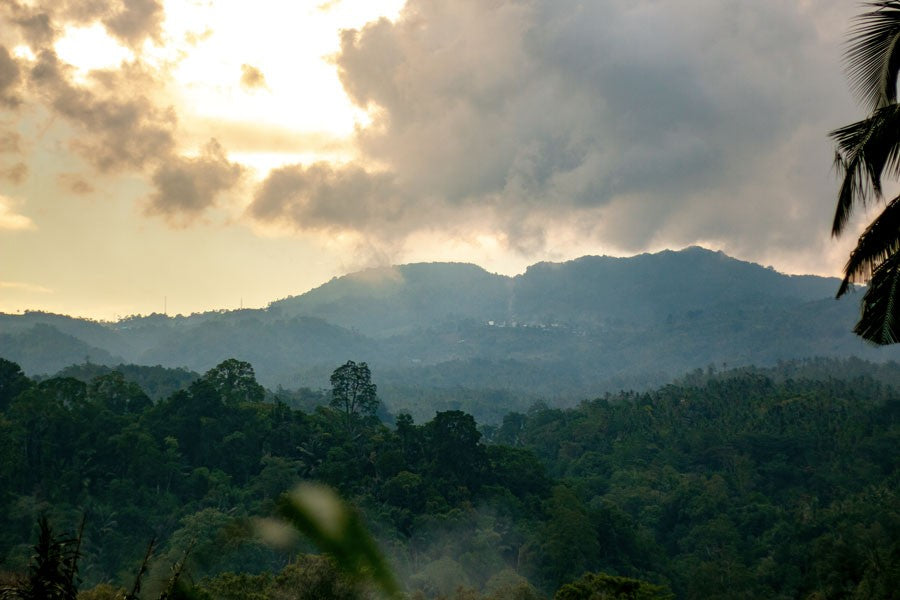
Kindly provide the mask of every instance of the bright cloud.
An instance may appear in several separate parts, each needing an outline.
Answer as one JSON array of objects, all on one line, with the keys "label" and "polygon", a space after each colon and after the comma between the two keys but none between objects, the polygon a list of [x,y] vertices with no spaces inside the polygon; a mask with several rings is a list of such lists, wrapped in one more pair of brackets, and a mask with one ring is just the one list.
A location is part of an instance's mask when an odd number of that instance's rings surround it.
[{"label": "bright cloud", "polygon": [[134,60],[134,53],[114,39],[101,24],[95,23],[87,27],[70,27],[60,39],[56,41],[54,48],[59,58],[77,69],[78,74],[82,77],[92,70],[117,68],[122,63]]},{"label": "bright cloud", "polygon": [[14,207],[16,203],[11,199],[0,195],[0,230],[14,231],[31,230],[36,228],[34,222],[27,216],[15,212]]},{"label": "bright cloud", "polygon": [[4,281],[0,280],[0,289],[14,290],[19,291],[38,293],[44,294],[48,293],[52,293],[52,290],[46,287],[25,282],[9,281]]}]

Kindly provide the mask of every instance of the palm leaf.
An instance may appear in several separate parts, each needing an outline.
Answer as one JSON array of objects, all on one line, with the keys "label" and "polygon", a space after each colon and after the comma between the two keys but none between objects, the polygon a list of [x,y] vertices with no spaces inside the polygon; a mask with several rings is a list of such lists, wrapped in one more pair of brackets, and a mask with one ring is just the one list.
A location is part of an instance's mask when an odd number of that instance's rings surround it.
[{"label": "palm leaf", "polygon": [[870,279],[879,266],[900,250],[900,196],[894,198],[860,236],[857,246],[851,253],[845,268],[845,276],[837,293],[838,298],[850,289],[850,284],[856,282],[863,282]]},{"label": "palm leaf", "polygon": [[900,68],[900,0],[886,0],[867,3],[872,10],[856,17],[854,26],[850,32],[845,58],[852,89],[862,101],[874,110],[896,101],[897,91],[897,75]]},{"label": "palm leaf", "polygon": [[867,290],[862,300],[862,316],[853,331],[868,341],[878,345],[887,345],[900,341],[900,324],[896,321],[895,305],[896,295],[900,286],[900,253],[894,253],[878,266],[874,271]]},{"label": "palm leaf", "polygon": [[855,203],[865,204],[872,193],[879,198],[882,192],[881,179],[883,175],[897,176],[900,172],[900,138],[897,134],[900,130],[900,105],[894,104],[877,110],[868,118],[851,124],[833,131],[829,135],[836,142],[837,148],[835,163],[843,177],[833,223],[832,234],[836,236],[842,232]]}]

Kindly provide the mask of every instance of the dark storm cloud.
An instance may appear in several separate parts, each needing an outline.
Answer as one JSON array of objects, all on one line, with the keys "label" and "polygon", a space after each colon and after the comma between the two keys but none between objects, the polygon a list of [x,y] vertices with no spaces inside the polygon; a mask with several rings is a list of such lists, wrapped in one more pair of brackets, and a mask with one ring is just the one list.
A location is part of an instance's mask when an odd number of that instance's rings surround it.
[{"label": "dark storm cloud", "polygon": [[182,224],[201,214],[207,209],[215,205],[218,196],[236,185],[244,172],[240,165],[228,161],[223,149],[216,140],[211,140],[204,149],[201,155],[196,157],[172,157],[153,172],[152,181],[154,191],[149,198],[145,209],[148,214],[161,215],[173,222]]},{"label": "dark storm cloud", "polygon": [[[343,85],[355,104],[373,109],[374,124],[359,131],[357,140],[364,161],[374,161],[392,176],[393,194],[412,199],[394,221],[395,231],[448,225],[431,217],[457,208],[464,215],[477,206],[494,227],[505,232],[512,245],[530,253],[541,248],[547,228],[559,222],[626,250],[654,244],[677,245],[703,239],[724,239],[732,246],[769,244],[805,245],[822,232],[833,196],[827,131],[854,116],[839,62],[843,31],[855,9],[838,0],[814,2],[691,0],[663,3],[646,0],[610,0],[587,3],[570,0],[462,0],[453,3],[411,0],[397,21],[382,20],[344,34],[336,61]],[[344,211],[335,213],[333,225],[368,230],[363,214],[377,218],[382,195],[369,193],[351,198],[358,217],[348,224]],[[286,193],[267,201],[265,214],[294,220],[300,228],[308,225],[307,205]],[[277,197],[287,198],[279,211]]]}]

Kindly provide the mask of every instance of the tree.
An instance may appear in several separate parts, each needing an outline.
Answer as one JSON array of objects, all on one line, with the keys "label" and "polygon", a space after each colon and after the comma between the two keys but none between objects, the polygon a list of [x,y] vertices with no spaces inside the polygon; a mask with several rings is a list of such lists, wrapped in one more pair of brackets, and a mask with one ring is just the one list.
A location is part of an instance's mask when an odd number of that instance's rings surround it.
[{"label": "tree", "polygon": [[29,567],[27,577],[17,584],[0,590],[0,598],[12,600],[75,600],[77,595],[78,574],[77,561],[79,560],[84,521],[77,537],[71,538],[55,536],[46,516],[42,515],[39,520],[39,535]]},{"label": "tree", "polygon": [[598,599],[621,600],[670,600],[675,598],[666,587],[649,583],[641,580],[599,573],[585,573],[580,579],[564,585],[554,594],[554,600],[589,600]]},{"label": "tree", "polygon": [[333,372],[330,379],[332,387],[332,396],[329,404],[344,415],[347,430],[351,437],[355,428],[355,423],[361,415],[374,415],[379,403],[376,393],[376,385],[371,382],[371,372],[366,362],[360,362],[348,361]]},{"label": "tree", "polygon": [[470,491],[474,491],[481,485],[487,466],[487,457],[485,447],[480,443],[481,435],[477,428],[477,424],[472,416],[459,410],[436,412],[434,419],[425,425],[425,430],[429,463],[429,474],[443,481],[445,485],[455,488],[461,485],[466,487]]},{"label": "tree", "polygon": [[117,414],[134,413],[141,413],[153,404],[151,400],[136,383],[126,381],[123,374],[117,370],[106,374],[95,377],[89,384],[87,388],[88,399]]},{"label": "tree", "polygon": [[0,410],[5,410],[8,405],[11,404],[17,395],[32,385],[31,381],[22,371],[21,367],[16,363],[0,358]]},{"label": "tree", "polygon": [[265,396],[265,390],[256,380],[254,370],[251,363],[231,358],[224,361],[204,374],[200,380],[211,384],[220,395],[223,402],[227,405],[235,405],[245,402],[261,402]]},{"label": "tree", "polygon": [[[897,83],[900,57],[900,0],[886,0],[868,3],[872,10],[857,17],[845,56],[852,88],[870,112],[867,118],[833,131],[830,135],[837,144],[835,164],[842,178],[832,229],[832,236],[840,236],[853,210],[858,204],[864,206],[874,199],[883,201],[882,176],[888,175],[896,178],[900,173],[900,105],[897,101]],[[845,275],[837,293],[838,298],[848,291],[852,283],[870,281],[861,304],[861,317],[854,330],[858,335],[876,344],[890,344],[900,341],[900,304],[898,300],[900,281],[900,195],[886,202],[882,213],[872,221],[861,235],[845,266]]]}]

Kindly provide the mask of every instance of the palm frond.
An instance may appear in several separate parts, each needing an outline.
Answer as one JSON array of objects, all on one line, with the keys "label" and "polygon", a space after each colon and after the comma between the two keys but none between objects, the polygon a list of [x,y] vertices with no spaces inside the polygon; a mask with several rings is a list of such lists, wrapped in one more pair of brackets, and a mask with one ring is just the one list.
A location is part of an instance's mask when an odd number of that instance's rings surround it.
[{"label": "palm frond", "polygon": [[851,253],[844,270],[845,276],[837,293],[838,298],[849,290],[851,283],[857,283],[869,280],[880,265],[886,261],[900,250],[900,195],[891,200],[882,212],[866,229],[860,236],[857,246]]},{"label": "palm frond", "polygon": [[900,339],[900,324],[896,319],[895,305],[897,292],[900,287],[900,253],[895,253],[874,269],[872,278],[869,283],[869,287],[862,300],[861,317],[853,331],[873,344],[882,345],[897,343]]},{"label": "palm frond", "polygon": [[900,105],[894,104],[877,110],[868,118],[832,131],[829,135],[836,143],[835,165],[843,178],[838,197],[832,229],[832,235],[837,236],[841,233],[855,204],[865,205],[871,195],[879,198],[882,192],[881,181],[883,175],[900,176],[900,138],[897,134],[900,129]]},{"label": "palm frond", "polygon": [[896,100],[897,75],[900,68],[900,0],[885,0],[867,3],[871,10],[856,17],[854,25],[850,32],[845,57],[847,72],[851,82],[851,88],[860,99],[872,109],[880,108]]}]

